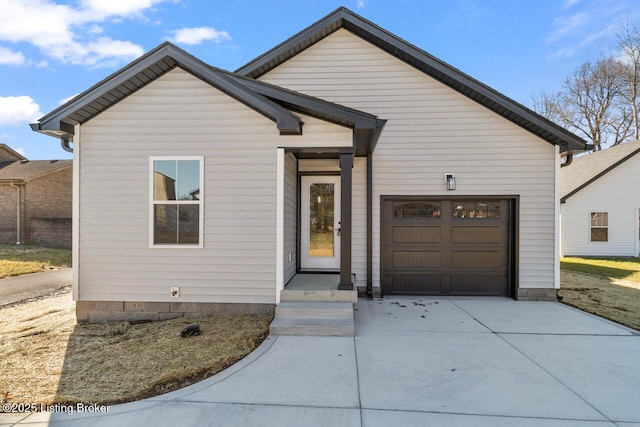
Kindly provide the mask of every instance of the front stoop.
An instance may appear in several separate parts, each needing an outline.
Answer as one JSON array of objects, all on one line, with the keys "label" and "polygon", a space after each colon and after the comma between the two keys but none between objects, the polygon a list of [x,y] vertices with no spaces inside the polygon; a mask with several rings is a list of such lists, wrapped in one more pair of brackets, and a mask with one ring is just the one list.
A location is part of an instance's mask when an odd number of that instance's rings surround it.
[{"label": "front stoop", "polygon": [[355,329],[353,303],[349,302],[317,302],[283,301],[276,308],[276,315],[270,326],[270,335],[331,336],[354,336]]},{"label": "front stoop", "polygon": [[292,290],[286,289],[281,292],[281,301],[286,302],[349,302],[355,305],[358,301],[358,293],[356,289],[350,291],[344,290]]}]

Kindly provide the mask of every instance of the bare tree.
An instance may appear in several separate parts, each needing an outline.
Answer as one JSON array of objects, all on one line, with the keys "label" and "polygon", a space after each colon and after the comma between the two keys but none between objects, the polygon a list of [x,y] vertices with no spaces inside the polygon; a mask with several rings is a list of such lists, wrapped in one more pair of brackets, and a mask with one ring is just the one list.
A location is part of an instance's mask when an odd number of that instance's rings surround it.
[{"label": "bare tree", "polygon": [[563,124],[561,111],[563,108],[563,96],[562,92],[546,92],[542,92],[532,94],[531,99],[531,108],[539,114],[551,121],[559,124]]},{"label": "bare tree", "polygon": [[540,114],[574,132],[582,135],[593,143],[595,150],[600,150],[603,143],[619,144],[629,138],[632,126],[632,111],[624,101],[623,91],[625,90],[627,81],[626,75],[627,69],[621,62],[611,58],[604,58],[594,63],[588,62],[581,65],[573,74],[566,78],[561,91],[554,93],[543,93],[532,96],[532,108]]},{"label": "bare tree", "polygon": [[617,58],[604,58],[595,62],[586,62],[567,77],[561,90],[557,92],[544,92],[532,95],[532,109],[547,118],[584,137],[592,142],[595,150],[600,150],[604,143],[616,145],[632,139],[640,139],[640,29],[627,23],[621,25],[617,35],[620,54]]},{"label": "bare tree", "polygon": [[618,33],[618,45],[622,52],[622,61],[625,69],[624,78],[624,86],[622,95],[630,109],[631,120],[632,124],[632,133],[633,139],[639,139],[640,132],[640,128],[638,124],[639,119],[640,101],[640,30],[634,26],[630,26],[627,20]]},{"label": "bare tree", "polygon": [[565,80],[564,87],[568,109],[563,112],[562,120],[568,125],[583,134],[593,142],[595,150],[600,150],[603,142],[611,141],[614,145],[621,142],[627,135],[620,135],[618,130],[625,129],[625,121],[629,120],[628,115],[623,112],[616,111],[624,86],[623,72],[624,68],[620,62],[612,58],[604,58],[595,63],[588,62],[584,64],[569,77]]}]

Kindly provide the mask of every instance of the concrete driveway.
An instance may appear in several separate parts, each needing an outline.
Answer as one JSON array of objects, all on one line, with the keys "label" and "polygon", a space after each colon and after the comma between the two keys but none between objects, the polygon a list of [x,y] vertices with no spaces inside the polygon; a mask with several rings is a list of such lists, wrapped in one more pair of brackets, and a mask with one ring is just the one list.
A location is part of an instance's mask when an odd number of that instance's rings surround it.
[{"label": "concrete driveway", "polygon": [[113,406],[104,415],[55,413],[19,414],[0,414],[0,424],[75,426],[338,426],[615,426],[640,426],[640,335],[626,328],[557,303],[547,302],[518,302],[506,299],[388,297],[383,300],[359,300],[356,316],[357,337],[271,337],[250,356],[217,376],[181,390],[139,402]]}]

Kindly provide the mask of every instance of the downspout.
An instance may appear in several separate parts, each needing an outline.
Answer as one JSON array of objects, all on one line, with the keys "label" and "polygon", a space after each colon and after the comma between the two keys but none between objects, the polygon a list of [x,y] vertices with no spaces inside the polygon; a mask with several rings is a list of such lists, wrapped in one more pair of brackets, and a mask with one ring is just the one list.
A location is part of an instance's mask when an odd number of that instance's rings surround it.
[{"label": "downspout", "polygon": [[565,162],[561,163],[561,167],[565,167],[570,165],[572,162],[573,158],[573,154],[570,154],[565,157]]},{"label": "downspout", "polygon": [[16,208],[17,212],[16,223],[16,244],[19,245],[21,244],[21,188],[13,182],[8,183],[17,190],[17,197]]},{"label": "downspout", "polygon": [[63,149],[64,150],[70,153],[73,153],[73,148],[69,145],[70,143],[69,139],[65,138],[62,138],[61,141],[61,145]]},{"label": "downspout", "polygon": [[372,212],[373,204],[373,188],[372,183],[373,173],[372,169],[373,165],[372,158],[372,153],[368,153],[367,156],[367,276],[366,291],[368,300],[373,298],[372,279],[373,268],[372,255],[372,242],[373,244],[372,233],[373,227],[372,222],[373,216]]}]

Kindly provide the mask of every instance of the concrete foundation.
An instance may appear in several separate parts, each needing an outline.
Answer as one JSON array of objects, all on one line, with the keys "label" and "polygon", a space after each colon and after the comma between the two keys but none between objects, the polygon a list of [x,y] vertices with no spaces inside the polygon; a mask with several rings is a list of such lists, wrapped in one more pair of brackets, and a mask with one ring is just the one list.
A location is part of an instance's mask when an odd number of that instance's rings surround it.
[{"label": "concrete foundation", "polygon": [[517,300],[522,301],[557,301],[557,290],[552,288],[519,288],[517,292]]},{"label": "concrete foundation", "polygon": [[166,320],[186,316],[204,316],[214,314],[273,314],[275,310],[275,304],[220,303],[159,302],[136,302],[114,301],[76,301],[76,315],[78,323],[89,323],[131,321],[153,321]]}]

